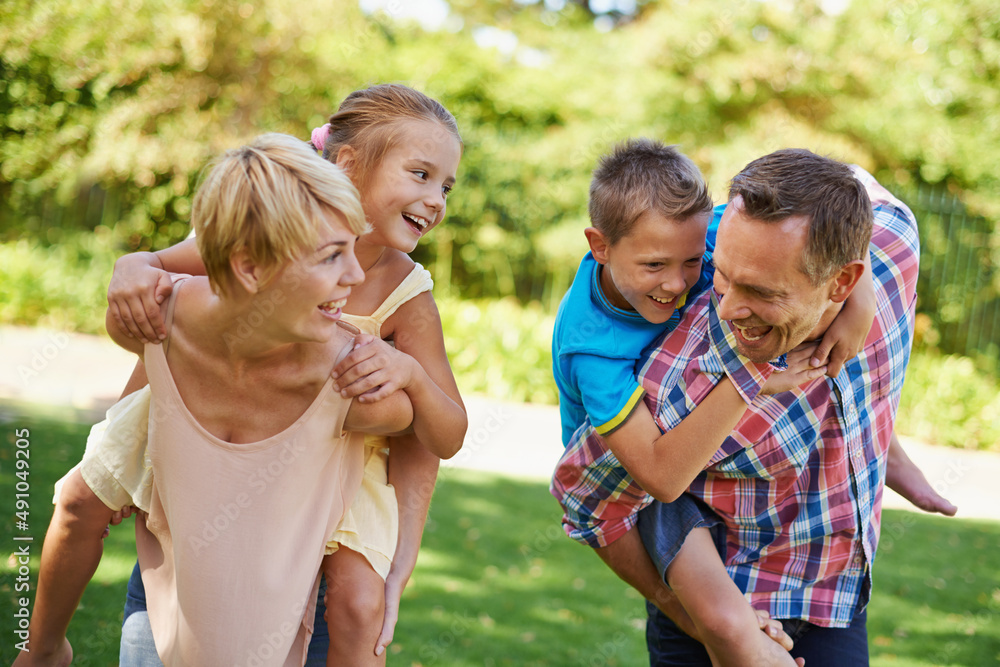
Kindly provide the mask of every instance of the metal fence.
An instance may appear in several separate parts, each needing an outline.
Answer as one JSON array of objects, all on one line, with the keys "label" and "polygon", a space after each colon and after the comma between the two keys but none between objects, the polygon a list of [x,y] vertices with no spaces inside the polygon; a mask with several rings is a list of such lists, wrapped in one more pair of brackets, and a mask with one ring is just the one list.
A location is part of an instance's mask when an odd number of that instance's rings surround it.
[{"label": "metal fence", "polygon": [[909,189],[898,190],[897,195],[911,207],[919,223],[921,246],[921,264],[918,285],[917,311],[923,316],[918,324],[918,344],[935,347],[946,353],[958,354],[975,359],[981,369],[1000,376],[1000,232],[995,231],[995,222],[983,217],[968,214],[961,200],[941,185],[922,185]]}]

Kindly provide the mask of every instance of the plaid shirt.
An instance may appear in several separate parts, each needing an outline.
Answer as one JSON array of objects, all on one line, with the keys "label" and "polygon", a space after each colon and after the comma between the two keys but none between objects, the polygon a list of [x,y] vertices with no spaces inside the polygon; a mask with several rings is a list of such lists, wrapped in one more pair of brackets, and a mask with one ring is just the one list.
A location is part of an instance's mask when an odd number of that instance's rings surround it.
[{"label": "plaid shirt", "polygon": [[[848,363],[836,379],[823,378],[790,392],[756,398],[739,424],[688,490],[706,502],[725,521],[727,545],[725,560],[730,575],[756,608],[767,609],[775,619],[802,619],[824,627],[846,627],[860,601],[867,602],[879,534],[886,459],[912,340],[919,250],[916,221],[907,207],[889,194],[867,173],[857,168],[857,177],[866,185],[876,214],[870,252],[876,292],[876,317],[864,351]],[[714,292],[692,303],[680,326],[654,349],[638,375],[647,390],[646,404],[664,431],[676,425],[722,376],[723,368],[740,387],[756,368],[737,354],[732,326],[717,317]]]}]

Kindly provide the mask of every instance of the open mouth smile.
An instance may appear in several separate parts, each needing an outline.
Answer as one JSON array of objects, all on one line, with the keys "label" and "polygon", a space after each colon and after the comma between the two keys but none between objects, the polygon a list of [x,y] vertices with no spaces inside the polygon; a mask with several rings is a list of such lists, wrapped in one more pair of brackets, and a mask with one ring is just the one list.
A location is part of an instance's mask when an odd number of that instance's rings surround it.
[{"label": "open mouth smile", "polygon": [[319,305],[318,308],[324,313],[331,316],[339,317],[341,309],[346,305],[347,299],[342,299],[329,301]]},{"label": "open mouth smile", "polygon": [[773,327],[768,326],[746,327],[739,326],[733,323],[735,327],[743,339],[749,342],[757,341],[765,337],[771,331]]},{"label": "open mouth smile", "polygon": [[659,305],[664,306],[672,306],[676,305],[677,297],[670,298],[658,297],[650,295],[649,294],[649,298]]},{"label": "open mouth smile", "polygon": [[429,221],[421,217],[404,212],[401,216],[419,233],[420,233],[427,229],[430,223]]}]

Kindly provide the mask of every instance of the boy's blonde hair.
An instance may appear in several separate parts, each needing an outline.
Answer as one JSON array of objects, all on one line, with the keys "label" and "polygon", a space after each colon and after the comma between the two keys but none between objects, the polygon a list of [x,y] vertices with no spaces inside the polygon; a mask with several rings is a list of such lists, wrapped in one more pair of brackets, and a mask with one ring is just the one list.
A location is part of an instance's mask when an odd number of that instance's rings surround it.
[{"label": "boy's blonde hair", "polygon": [[357,191],[342,169],[320,158],[306,143],[287,135],[266,133],[248,145],[227,152],[214,162],[210,172],[199,188],[193,203],[192,223],[196,230],[198,248],[212,288],[220,295],[228,294],[232,278],[230,260],[234,253],[245,250],[250,258],[263,272],[261,284],[265,285],[273,279],[283,263],[294,260],[319,245],[321,231],[342,219],[349,230],[359,236],[368,231]]},{"label": "boy's blonde hair", "polygon": [[702,174],[695,164],[673,146],[668,146],[652,139],[640,138],[627,140],[619,144],[608,154],[602,157],[594,173],[590,188],[589,212],[592,225],[604,235],[609,245],[613,245],[630,233],[634,224],[643,213],[652,210],[669,219],[683,221],[701,213],[711,212],[713,203]]},{"label": "boy's blonde hair", "polygon": [[443,105],[423,93],[402,84],[380,84],[353,92],[344,99],[337,111],[329,117],[329,133],[323,145],[323,157],[332,162],[336,161],[339,150],[345,145],[354,148],[356,159],[350,178],[362,192],[367,186],[370,178],[388,151],[396,145],[402,132],[401,126],[404,121],[436,121],[440,129],[425,140],[432,144],[450,135],[463,147],[462,141],[455,118]]}]

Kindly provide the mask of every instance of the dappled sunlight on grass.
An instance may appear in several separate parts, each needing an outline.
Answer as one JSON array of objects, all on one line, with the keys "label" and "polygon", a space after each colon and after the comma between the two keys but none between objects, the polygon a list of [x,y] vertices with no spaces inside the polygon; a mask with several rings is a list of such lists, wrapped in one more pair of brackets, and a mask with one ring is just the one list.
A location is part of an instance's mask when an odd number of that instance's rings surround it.
[{"label": "dappled sunlight on grass", "polygon": [[[440,475],[417,568],[403,598],[396,638],[389,655],[389,665],[469,667],[474,665],[549,666],[595,664],[625,667],[646,664],[643,600],[605,567],[592,551],[567,539],[560,525],[560,511],[544,483],[450,468]],[[978,666],[1000,662],[1000,571],[996,566],[1000,545],[1000,523],[967,521],[886,510],[875,574],[875,590],[869,613],[870,648],[874,667]],[[116,665],[126,582],[135,559],[132,520],[111,530],[101,565],[73,621],[70,638],[79,656],[92,665]],[[30,428],[32,452],[32,583],[36,581],[41,542],[51,511],[51,484],[80,458],[89,424],[62,423],[46,413],[24,415],[7,409],[5,428]],[[0,495],[13,497],[11,437],[6,436],[0,456]],[[9,559],[0,562],[0,598],[13,610],[15,596]],[[0,644],[0,665],[12,660],[12,643]],[[13,545],[11,525],[0,525],[2,543]],[[5,618],[0,629],[11,637],[11,619]]]}]

